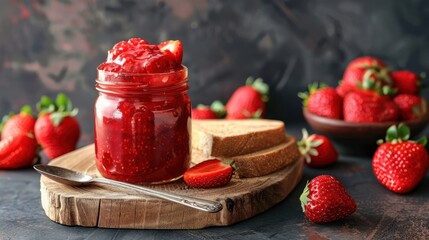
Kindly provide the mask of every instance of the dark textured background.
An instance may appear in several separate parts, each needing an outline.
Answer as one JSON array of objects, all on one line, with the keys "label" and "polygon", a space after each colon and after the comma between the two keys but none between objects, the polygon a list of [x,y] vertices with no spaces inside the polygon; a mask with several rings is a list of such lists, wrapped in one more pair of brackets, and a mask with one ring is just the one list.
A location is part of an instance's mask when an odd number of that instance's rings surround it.
[{"label": "dark textured background", "polygon": [[35,102],[44,94],[54,96],[61,91],[69,95],[80,110],[79,118],[84,132],[79,145],[83,145],[93,141],[93,104],[96,93],[94,86],[96,67],[106,56],[106,52],[115,42],[132,37],[141,37],[156,43],[168,39],[181,39],[184,45],[184,64],[190,68],[190,95],[194,105],[201,103],[209,104],[216,99],[226,101],[236,87],[242,84],[247,76],[256,76],[264,78],[271,88],[271,99],[268,117],[281,119],[290,124],[302,121],[301,104],[296,94],[313,81],[325,82],[334,85],[341,78],[343,70],[349,60],[362,55],[372,55],[380,57],[395,69],[409,69],[419,72],[429,70],[429,1],[356,0],[292,0],[250,1],[246,0],[226,1],[193,0],[139,1],[129,0],[43,1],[4,1],[0,4],[0,114],[5,114],[12,110],[17,111],[22,104]]}]

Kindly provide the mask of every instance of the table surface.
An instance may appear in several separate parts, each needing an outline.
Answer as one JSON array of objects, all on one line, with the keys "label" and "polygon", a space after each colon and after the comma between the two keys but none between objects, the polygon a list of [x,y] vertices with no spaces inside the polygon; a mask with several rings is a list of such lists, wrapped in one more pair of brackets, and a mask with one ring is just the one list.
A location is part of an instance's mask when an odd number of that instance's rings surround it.
[{"label": "table surface", "polygon": [[[0,239],[42,239],[46,240],[61,239],[89,239],[93,240],[120,239],[130,240],[137,239],[262,239],[429,239],[429,179],[428,175],[414,191],[406,195],[400,195],[390,192],[378,183],[372,172],[370,157],[352,157],[340,156],[339,162],[330,167],[315,169],[305,168],[303,179],[291,194],[282,202],[265,212],[252,218],[228,227],[213,227],[200,230],[138,230],[73,227],[64,226],[51,221],[45,214],[40,203],[40,175],[32,169],[28,169],[12,171],[0,171]],[[321,174],[328,174],[337,177],[344,185],[350,194],[357,202],[357,211],[345,219],[333,223],[320,225],[311,222],[306,219],[301,209],[299,197],[307,181]],[[289,126],[288,132],[296,136],[300,136],[299,126]]]}]

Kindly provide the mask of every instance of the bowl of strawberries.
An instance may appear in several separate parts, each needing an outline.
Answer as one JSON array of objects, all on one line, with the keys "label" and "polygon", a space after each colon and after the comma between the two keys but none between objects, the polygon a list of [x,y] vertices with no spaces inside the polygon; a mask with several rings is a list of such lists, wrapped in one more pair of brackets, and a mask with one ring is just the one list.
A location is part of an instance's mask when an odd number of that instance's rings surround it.
[{"label": "bowl of strawberries", "polygon": [[387,129],[394,124],[404,123],[409,126],[413,134],[417,135],[425,128],[429,121],[429,113],[425,98],[420,95],[421,77],[417,74],[408,70],[392,71],[379,59],[373,57],[365,56],[356,59],[349,63],[344,73],[342,81],[335,88],[322,84],[313,84],[309,86],[309,91],[298,95],[303,99],[303,114],[306,120],[314,130],[329,137],[343,154],[364,155],[373,154],[378,139],[383,139]]}]

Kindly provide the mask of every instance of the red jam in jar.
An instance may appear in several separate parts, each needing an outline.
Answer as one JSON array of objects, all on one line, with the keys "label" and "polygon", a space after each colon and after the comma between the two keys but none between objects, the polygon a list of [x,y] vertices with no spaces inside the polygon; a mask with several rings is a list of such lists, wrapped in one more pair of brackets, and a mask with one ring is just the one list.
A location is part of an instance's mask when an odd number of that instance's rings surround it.
[{"label": "red jam in jar", "polygon": [[144,184],[168,182],[180,178],[190,165],[190,118],[191,106],[190,99],[187,94],[188,86],[188,75],[187,68],[182,65],[182,46],[180,41],[169,41],[156,45],[150,44],[142,39],[134,38],[127,41],[119,42],[110,50],[106,61],[97,68],[96,88],[99,94],[95,104],[95,139],[96,165],[99,171],[104,177],[121,181],[138,184]]}]

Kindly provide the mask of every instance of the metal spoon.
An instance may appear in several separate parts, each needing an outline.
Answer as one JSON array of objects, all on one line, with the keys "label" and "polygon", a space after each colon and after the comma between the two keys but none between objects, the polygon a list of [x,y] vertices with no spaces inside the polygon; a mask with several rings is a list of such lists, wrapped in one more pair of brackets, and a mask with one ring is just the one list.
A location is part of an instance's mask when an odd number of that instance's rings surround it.
[{"label": "metal spoon", "polygon": [[220,211],[223,207],[220,202],[184,196],[169,192],[169,193],[145,187],[126,183],[109,179],[101,178],[93,178],[83,173],[74,171],[60,167],[47,165],[38,164],[33,168],[43,175],[53,180],[67,185],[76,186],[84,186],[93,183],[101,183],[138,191],[150,196],[156,197],[178,203],[190,207],[200,210],[212,213]]}]

